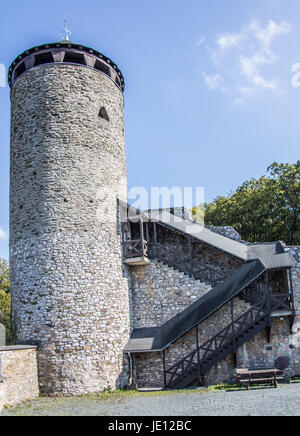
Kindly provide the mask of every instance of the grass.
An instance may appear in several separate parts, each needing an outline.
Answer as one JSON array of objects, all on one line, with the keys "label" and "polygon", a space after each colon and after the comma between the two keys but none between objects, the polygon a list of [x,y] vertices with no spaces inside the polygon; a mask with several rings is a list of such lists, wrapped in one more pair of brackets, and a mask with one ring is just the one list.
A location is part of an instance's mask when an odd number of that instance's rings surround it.
[{"label": "grass", "polygon": [[[201,388],[196,390],[192,389],[175,390],[149,391],[125,390],[115,390],[107,389],[98,393],[93,393],[86,395],[82,395],[71,397],[56,396],[52,397],[42,395],[38,398],[34,400],[24,402],[14,407],[9,406],[5,406],[5,414],[12,416],[31,415],[50,415],[60,413],[71,415],[76,410],[86,407],[86,404],[99,405],[105,406],[105,403],[120,403],[129,398],[143,398],[158,397],[172,395],[177,395],[189,393],[202,393],[209,392],[209,388]],[[105,410],[101,413],[105,415]]]},{"label": "grass", "polygon": [[[85,409],[90,406],[93,407],[101,406],[101,414],[105,416],[110,414],[105,412],[105,406],[114,403],[123,403],[126,399],[133,398],[142,398],[159,397],[171,395],[190,394],[203,394],[211,392],[225,391],[230,392],[230,391],[245,390],[243,386],[236,384],[231,384],[222,383],[202,388],[194,388],[179,390],[145,391],[129,390],[118,390],[106,389],[102,392],[72,397],[64,397],[60,396],[52,397],[41,395],[38,399],[22,403],[14,407],[7,406],[5,414],[12,416],[41,415],[47,416],[57,414],[76,415],[79,410]],[[292,383],[300,383],[300,378],[292,379]],[[263,389],[263,385],[254,385],[250,387]]]},{"label": "grass", "polygon": [[[243,385],[239,384],[233,384],[221,383],[216,385],[212,385],[207,388],[210,391],[232,391],[237,390],[246,389]],[[250,386],[250,388],[255,389],[257,389],[270,386],[267,383],[266,385],[262,384],[258,384],[256,385],[254,384]],[[296,377],[291,380],[291,383],[298,383],[300,382],[300,378]],[[288,383],[285,381],[279,381],[277,385],[286,384]]]}]

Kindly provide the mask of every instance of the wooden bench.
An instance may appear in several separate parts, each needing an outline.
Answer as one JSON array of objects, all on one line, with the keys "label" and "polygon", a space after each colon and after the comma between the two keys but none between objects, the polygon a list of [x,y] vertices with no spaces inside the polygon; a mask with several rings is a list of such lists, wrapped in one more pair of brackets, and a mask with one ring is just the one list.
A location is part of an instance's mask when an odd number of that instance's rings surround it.
[{"label": "wooden bench", "polygon": [[283,375],[283,371],[276,369],[264,369],[260,370],[256,369],[255,370],[243,369],[237,369],[236,372],[237,379],[240,384],[246,385],[247,389],[250,390],[250,385],[261,384],[269,384],[277,389],[278,381],[282,381],[284,379]]}]

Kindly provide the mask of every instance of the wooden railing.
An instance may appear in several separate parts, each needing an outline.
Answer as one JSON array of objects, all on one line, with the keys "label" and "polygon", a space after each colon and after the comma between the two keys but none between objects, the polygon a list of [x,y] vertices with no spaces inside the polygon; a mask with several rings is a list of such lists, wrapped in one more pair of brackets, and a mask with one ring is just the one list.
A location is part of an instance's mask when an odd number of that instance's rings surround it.
[{"label": "wooden railing", "polygon": [[259,303],[253,306],[247,311],[224,328],[203,344],[165,371],[166,387],[174,387],[178,381],[182,380],[187,377],[192,373],[195,373],[195,377],[200,377],[213,366],[230,354],[234,352],[247,340],[269,325],[270,321],[270,310],[278,310],[285,308],[291,310],[290,294],[282,294],[276,295],[264,296]]},{"label": "wooden railing", "polygon": [[204,282],[214,285],[217,283],[215,279],[215,268],[210,265],[201,263],[199,257],[188,254],[179,248],[168,245],[165,245],[159,242],[153,243],[149,243],[145,240],[139,239],[125,242],[125,248],[124,250],[125,258],[134,258],[144,256],[146,256],[150,259],[156,259],[179,271],[189,275]]},{"label": "wooden railing", "polygon": [[134,240],[126,241],[124,245],[125,257],[126,258],[133,258],[145,256],[147,255],[147,241],[139,239],[138,240]]},{"label": "wooden railing", "polygon": [[[290,311],[292,319],[295,312],[294,308],[292,286],[290,286],[291,293],[273,294],[269,293],[268,272],[266,272],[263,280],[256,282],[255,287],[243,289],[238,295],[251,304],[251,308],[238,318],[234,320],[223,329],[203,344],[199,346],[197,334],[197,345],[196,349],[167,370],[164,362],[164,369],[165,387],[174,387],[176,383],[194,373],[199,378],[208,370],[231,353],[236,353],[237,348],[266,327],[270,327],[272,322],[272,312],[283,310]],[[176,269],[204,282],[214,285],[215,268],[200,262],[193,245],[198,242],[187,236],[185,249],[159,242],[157,231],[159,224],[153,223],[152,235],[150,240],[149,226],[146,222],[146,230],[144,234],[143,224],[141,220],[140,227],[141,238],[124,242],[124,253],[126,258],[133,258],[145,256],[151,259],[157,259]]]},{"label": "wooden railing", "polygon": [[292,298],[291,294],[270,294],[269,299],[270,297],[270,308],[272,312],[283,310],[286,310],[291,311],[292,309]]}]

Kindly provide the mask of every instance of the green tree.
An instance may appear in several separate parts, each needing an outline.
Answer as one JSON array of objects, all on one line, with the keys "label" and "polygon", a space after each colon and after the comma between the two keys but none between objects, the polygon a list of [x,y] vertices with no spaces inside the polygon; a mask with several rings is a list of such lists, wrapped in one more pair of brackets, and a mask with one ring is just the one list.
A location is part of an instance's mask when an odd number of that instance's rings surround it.
[{"label": "green tree", "polygon": [[11,322],[11,303],[10,286],[9,271],[9,267],[7,261],[3,259],[0,259],[0,323],[6,327],[6,339],[8,344],[13,344],[13,338]]},{"label": "green tree", "polygon": [[[205,205],[205,225],[224,226],[229,225],[234,227],[241,235],[243,239],[252,242],[263,242],[279,240],[285,241],[288,244],[300,244],[300,162],[294,164],[280,164],[274,163],[269,167],[266,175],[258,179],[252,179],[244,183],[233,193],[227,196],[222,196],[218,197],[212,202]],[[197,208],[192,211],[196,213]]]},{"label": "green tree", "polygon": [[298,161],[295,165],[274,163],[267,169],[271,176],[276,182],[277,188],[274,198],[281,213],[281,217],[284,221],[285,227],[285,240],[290,244],[299,243],[300,239],[300,161]]},{"label": "green tree", "polygon": [[5,292],[10,292],[10,278],[9,267],[8,263],[5,259],[1,259],[0,257],[0,290],[4,291]]}]

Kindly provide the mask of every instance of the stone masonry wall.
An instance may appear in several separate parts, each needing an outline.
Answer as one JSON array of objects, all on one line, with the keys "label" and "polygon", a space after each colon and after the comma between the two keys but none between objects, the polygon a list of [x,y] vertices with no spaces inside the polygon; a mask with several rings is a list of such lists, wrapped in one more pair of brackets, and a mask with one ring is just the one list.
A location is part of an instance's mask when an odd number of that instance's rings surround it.
[{"label": "stone masonry wall", "polygon": [[[162,387],[164,382],[163,375],[163,359],[162,352],[156,352],[154,353],[140,353],[134,355],[134,372],[135,382],[138,387]],[[225,328],[231,321],[231,303],[224,306],[213,315],[199,325],[199,343],[203,344],[213,336]],[[196,329],[193,329],[183,337],[176,341],[171,347],[166,350],[166,369],[171,367],[184,357],[196,349]],[[205,380],[208,384],[226,381],[232,381],[234,377],[234,371],[235,369],[231,355],[227,359],[211,370],[205,375]],[[234,301],[234,317],[236,318],[249,309],[250,305],[237,298]]]},{"label": "stone masonry wall", "polygon": [[[224,280],[235,272],[244,262],[237,258],[199,241],[195,242],[191,241],[192,255],[192,260],[190,261],[193,270],[199,279],[213,287]],[[182,258],[187,257],[188,259],[189,251],[188,241],[186,237],[175,232],[160,226],[157,231],[158,237],[157,235],[158,241],[162,243],[166,249],[169,247],[170,255],[178,256]]]},{"label": "stone masonry wall", "polygon": [[150,265],[130,267],[131,273],[133,316],[133,327],[135,328],[160,326],[183,310],[210,290],[211,286],[194,279],[156,260],[152,260]]},{"label": "stone masonry wall", "polygon": [[[295,298],[296,317],[292,334],[290,333],[289,322],[287,318],[273,320],[270,337],[270,342],[267,341],[267,330],[262,331],[237,350],[237,367],[244,368],[267,368],[274,367],[277,357],[287,357],[289,361],[289,366],[285,372],[286,376],[292,376],[300,373],[300,337],[299,312],[300,308],[299,301],[299,269],[300,247],[293,247],[289,250],[298,264],[293,270],[293,283]],[[150,386],[163,387],[163,356],[161,351],[156,353],[142,353],[134,355],[134,368],[135,380],[138,386]],[[229,303],[199,325],[199,342],[203,343],[231,322],[230,304]],[[166,365],[167,369],[191,352],[196,348],[196,329],[194,329],[166,350]],[[210,370],[205,376],[205,383],[214,384],[220,382],[235,382],[235,367],[232,354]],[[234,302],[234,317],[241,315],[250,308],[250,304],[236,298]],[[284,283],[278,273],[270,273],[272,291],[276,293],[280,292],[278,286],[285,287]]]},{"label": "stone masonry wall", "polygon": [[295,267],[292,270],[292,277],[294,296],[294,300],[296,315],[294,324],[292,329],[293,333],[290,339],[290,346],[294,348],[292,348],[292,355],[294,371],[295,372],[300,375],[300,246],[287,246],[286,251],[292,256],[296,263]]},{"label": "stone masonry wall", "polygon": [[[130,333],[130,279],[127,267],[123,266],[121,239],[117,217],[117,197],[126,200],[126,159],[124,139],[123,94],[111,79],[97,71],[80,65],[52,64],[36,66],[22,74],[16,81],[11,91],[11,150],[10,251],[12,310],[18,343],[38,344],[38,354],[40,386],[43,393],[73,395],[99,391],[107,387],[123,387],[128,383],[127,359],[122,354]],[[99,117],[100,107],[105,107],[110,121]]]},{"label": "stone masonry wall", "polygon": [[293,375],[297,373],[297,365],[295,361],[295,356],[294,349],[290,347],[294,338],[290,334],[288,319],[276,319],[272,322],[270,342],[267,341],[267,332],[264,330],[251,339],[238,350],[237,355],[237,366],[240,368],[259,368],[257,369],[266,368],[274,368],[276,359],[280,357],[287,357],[289,360],[289,366],[285,372],[288,375]]},{"label": "stone masonry wall", "polygon": [[39,394],[37,374],[37,364],[36,349],[33,347],[23,347],[12,346],[8,347],[0,347],[0,361],[2,365],[1,375],[4,377],[4,382],[0,384],[0,412],[4,405],[8,405],[12,406],[24,401],[37,398]]}]

